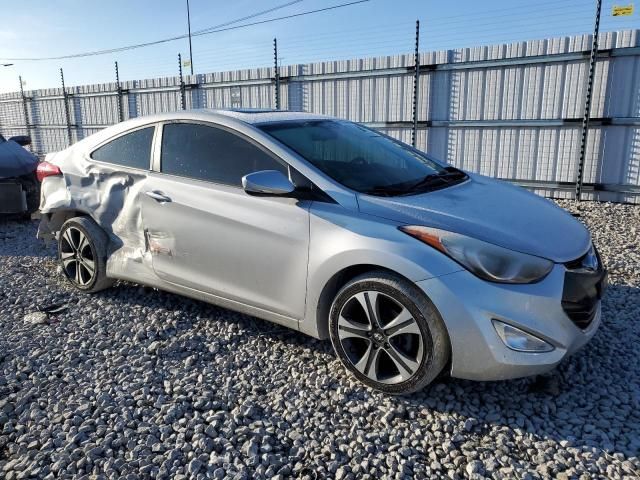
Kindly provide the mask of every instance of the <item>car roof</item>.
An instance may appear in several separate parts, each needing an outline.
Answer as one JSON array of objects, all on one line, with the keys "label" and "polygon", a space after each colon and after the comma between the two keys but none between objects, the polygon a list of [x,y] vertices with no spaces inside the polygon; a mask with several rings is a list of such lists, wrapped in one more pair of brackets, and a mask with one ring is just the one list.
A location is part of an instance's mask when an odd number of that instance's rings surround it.
[{"label": "car roof", "polygon": [[169,121],[185,121],[222,123],[237,122],[241,124],[254,125],[287,121],[304,121],[328,119],[333,119],[333,117],[310,113],[263,109],[190,109],[172,112],[140,116],[119,123],[106,128],[75,143],[70,148],[85,150],[90,150],[103,142],[135,128],[144,127],[158,122]]},{"label": "car roof", "polygon": [[202,120],[208,118],[215,121],[215,117],[223,116],[234,119],[241,122],[254,125],[273,122],[290,121],[303,121],[325,119],[333,118],[326,116],[312,113],[265,109],[213,109],[203,108],[199,109],[180,110],[176,112],[157,114],[132,119],[147,123],[151,123],[159,121],[176,120]]},{"label": "car roof", "polygon": [[204,111],[231,117],[250,124],[257,124],[273,122],[290,121],[303,121],[333,118],[328,116],[311,113],[291,111],[267,109],[203,109]]}]

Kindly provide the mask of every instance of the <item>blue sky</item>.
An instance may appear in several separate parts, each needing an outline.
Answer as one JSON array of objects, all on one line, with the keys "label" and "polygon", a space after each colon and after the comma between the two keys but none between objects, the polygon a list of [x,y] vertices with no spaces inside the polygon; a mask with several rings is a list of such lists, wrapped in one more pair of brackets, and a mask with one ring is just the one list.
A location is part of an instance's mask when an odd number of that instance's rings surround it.
[{"label": "blue sky", "polygon": [[[277,36],[282,64],[412,52],[415,20],[421,19],[421,51],[506,42],[588,32],[592,29],[595,0],[541,0],[536,2],[521,0],[450,1],[420,0],[371,0],[365,3],[323,13],[193,38],[193,57],[195,74],[272,64],[272,39]],[[0,68],[0,92],[18,90],[18,75],[23,75],[26,90],[60,86],[59,68],[63,66],[67,86],[114,81],[113,62],[118,60],[122,79],[137,79],[177,74],[177,53],[188,58],[188,42],[183,40],[131,51],[77,59],[38,61],[11,61],[4,58],[56,56],[116,47],[159,39],[186,33],[186,0],[56,0],[22,0],[18,9],[14,0],[0,0],[0,63],[11,62],[15,65]],[[193,32],[275,6],[285,4],[287,0],[252,0],[190,0]],[[611,6],[629,4],[632,0],[604,0],[602,27],[604,31],[640,27],[640,10],[631,17],[615,18],[611,16]],[[304,0],[295,4],[252,20],[262,20],[343,3],[349,0]]]}]

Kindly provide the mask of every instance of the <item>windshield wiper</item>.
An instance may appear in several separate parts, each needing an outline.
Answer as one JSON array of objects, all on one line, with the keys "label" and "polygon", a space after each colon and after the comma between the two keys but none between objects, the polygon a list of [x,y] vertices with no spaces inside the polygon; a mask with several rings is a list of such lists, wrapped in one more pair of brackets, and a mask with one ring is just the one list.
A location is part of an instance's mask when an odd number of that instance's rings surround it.
[{"label": "windshield wiper", "polygon": [[407,188],[407,191],[416,192],[414,191],[445,185],[450,185],[459,181],[467,178],[466,173],[453,167],[446,167],[443,172],[428,175]]},{"label": "windshield wiper", "polygon": [[451,185],[467,178],[467,174],[460,170],[453,167],[445,167],[442,172],[427,175],[416,182],[407,185],[407,182],[385,185],[380,185],[374,186],[362,193],[381,196],[399,196],[408,194],[423,190],[426,191],[431,188],[442,187]]},{"label": "windshield wiper", "polygon": [[407,190],[404,188],[399,188],[390,186],[378,185],[379,186],[374,186],[369,189],[365,190],[363,193],[371,195],[382,196],[386,196],[388,197],[402,195],[407,193]]}]

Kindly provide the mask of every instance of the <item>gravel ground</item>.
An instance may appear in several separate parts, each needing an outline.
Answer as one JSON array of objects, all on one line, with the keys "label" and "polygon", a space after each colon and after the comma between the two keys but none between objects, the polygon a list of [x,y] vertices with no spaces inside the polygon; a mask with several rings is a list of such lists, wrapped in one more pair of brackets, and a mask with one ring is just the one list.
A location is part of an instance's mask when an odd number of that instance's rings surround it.
[{"label": "gravel ground", "polygon": [[[591,343],[548,375],[531,379],[481,383],[446,379],[410,397],[389,397],[364,388],[345,373],[328,344],[253,318],[180,297],[126,283],[91,297],[76,293],[57,275],[53,249],[35,240],[35,222],[2,222],[0,226],[0,478],[59,477],[110,478],[326,478],[479,477],[508,478],[638,478],[640,474],[640,359],[640,206],[562,202],[589,225],[611,275],[611,287],[604,302],[603,325]],[[64,304],[68,309],[48,316],[33,314],[39,305]]]}]

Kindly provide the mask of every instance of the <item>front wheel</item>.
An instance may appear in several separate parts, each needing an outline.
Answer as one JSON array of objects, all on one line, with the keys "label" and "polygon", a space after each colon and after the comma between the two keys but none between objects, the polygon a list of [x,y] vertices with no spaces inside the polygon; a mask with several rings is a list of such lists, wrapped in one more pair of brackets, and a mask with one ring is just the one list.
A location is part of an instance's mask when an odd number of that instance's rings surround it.
[{"label": "front wheel", "polygon": [[353,375],[363,383],[375,389],[392,394],[407,394],[421,389],[433,381],[443,369],[449,360],[450,350],[447,332],[438,312],[426,296],[412,283],[394,274],[381,271],[358,276],[346,284],[336,295],[330,314],[330,335],[333,346],[340,360]]},{"label": "front wheel", "polygon": [[93,293],[109,287],[115,282],[106,276],[107,235],[90,217],[74,217],[65,222],[60,231],[58,241],[58,256],[65,277],[79,290]]}]

